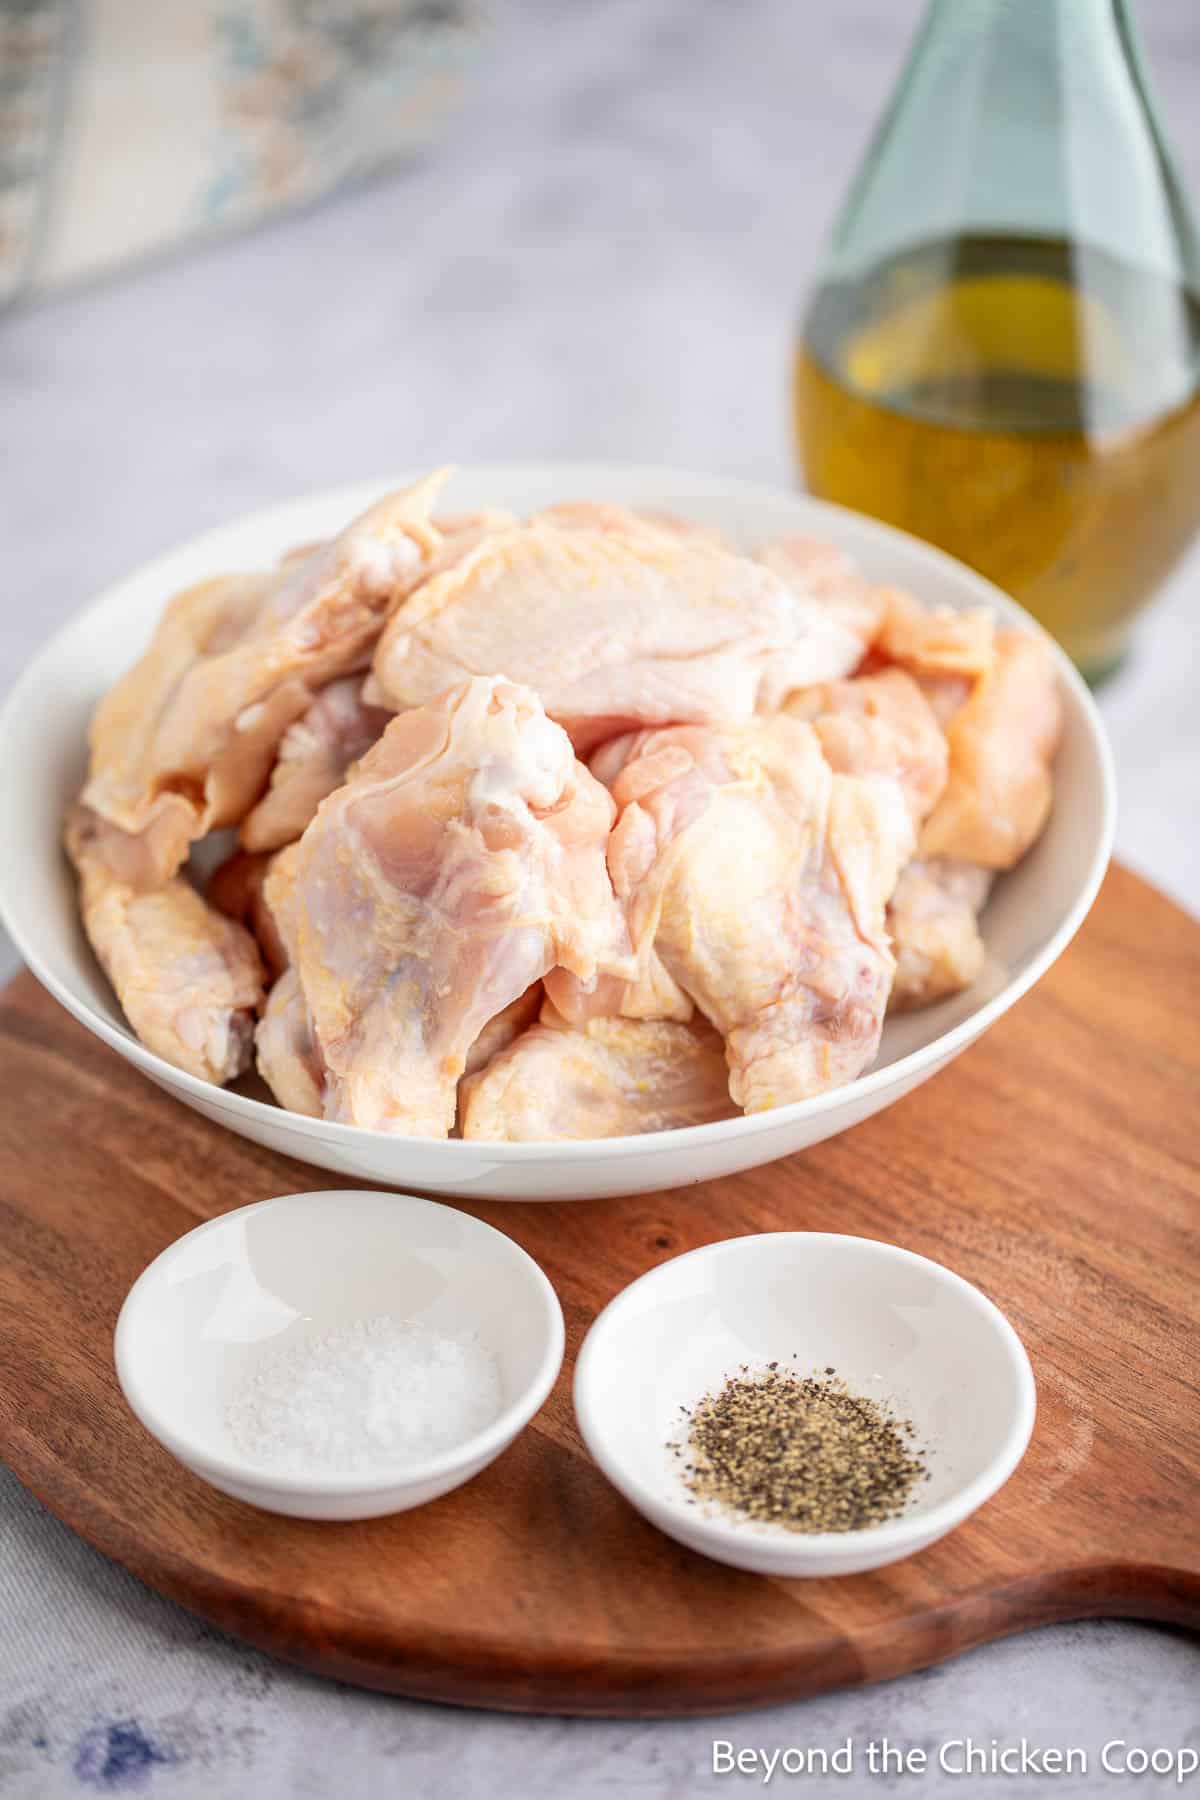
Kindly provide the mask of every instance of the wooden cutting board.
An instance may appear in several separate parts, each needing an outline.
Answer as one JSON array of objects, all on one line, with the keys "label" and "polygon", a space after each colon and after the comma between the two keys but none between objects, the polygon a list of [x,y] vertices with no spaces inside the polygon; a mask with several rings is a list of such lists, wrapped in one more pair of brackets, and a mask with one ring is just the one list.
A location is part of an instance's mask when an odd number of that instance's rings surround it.
[{"label": "wooden cutting board", "polygon": [[[172,1239],[212,1214],[271,1194],[334,1185],[336,1178],[257,1148],[204,1121],[144,1081],[22,975],[0,999],[0,1454],[53,1511],[95,1546],[220,1627],[300,1665],[350,1682],[428,1698],[519,1710],[636,1715],[684,1713],[758,1703],[907,1672],[1003,1634],[1054,1619],[1113,1613],[1200,1626],[1200,1403],[1196,1388],[1200,1267],[1200,927],[1133,875],[1115,868],[1077,942],[1041,986],[948,1071],[889,1111],[797,1159],[707,1186],[628,1200],[468,1207],[515,1237],[542,1263],[560,1293],[568,1326],[568,1360],[551,1401],[515,1446],[472,1484],[418,1512],[356,1525],[323,1525],[269,1517],[213,1492],[177,1465],[125,1410],[113,1373],[110,1336],[121,1300],[138,1271]],[[630,1279],[664,1258],[720,1237],[776,1227],[834,1230],[887,1238],[949,1264],[996,1299],[1028,1344],[1039,1386],[1038,1422],[1026,1459],[999,1497],[924,1555],[869,1576],[821,1581],[765,1579],[716,1566],[670,1542],[631,1510],[587,1458],[572,1419],[569,1382],[574,1352],[593,1315]]]}]

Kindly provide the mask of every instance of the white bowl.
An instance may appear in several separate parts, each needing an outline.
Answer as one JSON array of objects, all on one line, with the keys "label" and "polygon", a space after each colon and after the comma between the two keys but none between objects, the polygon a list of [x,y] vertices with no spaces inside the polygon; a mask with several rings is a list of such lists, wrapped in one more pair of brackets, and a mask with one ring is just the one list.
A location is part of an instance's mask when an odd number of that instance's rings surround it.
[{"label": "white bowl", "polygon": [[[44,984],[85,1025],[162,1087],[216,1122],[276,1150],[355,1178],[435,1192],[501,1199],[573,1199],[655,1190],[717,1177],[786,1156],[849,1128],[900,1097],[948,1063],[1010,1007],[1059,957],[1090,908],[1109,858],[1116,814],[1111,760],[1092,698],[1066,657],[1056,649],[1065,716],[1052,818],[1035,850],[997,888],[983,920],[989,963],[975,988],[932,1008],[888,1022],[875,1068],[841,1090],[754,1116],[639,1137],[585,1142],[503,1145],[398,1138],[289,1113],[250,1096],[212,1087],[174,1068],[135,1041],[81,931],[72,876],[59,846],[62,815],[84,776],[86,727],[96,700],[144,647],[171,593],[216,571],[265,563],[290,544],[330,533],[384,489],[409,477],[327,493],[283,505],[206,534],[112,587],[57,636],[25,672],[0,715],[0,766],[9,772],[0,789],[0,913],[25,960]],[[930,603],[992,606],[1003,620],[1038,629],[1014,603],[952,558],[892,528],[808,496],[715,477],[616,465],[498,465],[474,467],[457,475],[446,502],[457,511],[493,502],[524,513],[563,498],[595,497],[674,510],[719,525],[748,548],[785,532],[821,533],[854,555],[870,577],[910,587]]]},{"label": "white bowl", "polygon": [[[671,1537],[716,1560],[760,1574],[819,1577],[858,1573],[922,1551],[968,1517],[1012,1475],[1028,1444],[1035,1416],[1035,1387],[1028,1356],[1010,1324],[985,1295],[943,1266],[894,1245],[838,1234],[788,1232],[722,1240],[664,1263],[629,1285],[597,1318],[583,1343],[575,1373],[574,1400],[580,1431],[599,1467],[636,1509]],[[887,1402],[913,1423],[930,1472],[897,1520],[844,1533],[805,1534],[725,1517],[690,1499],[667,1441],[678,1435],[682,1413],[745,1364],[758,1370],[773,1360],[804,1373],[832,1368],[854,1391]]]},{"label": "white bowl", "polygon": [[[266,1510],[304,1518],[350,1520],[409,1510],[468,1481],[507,1448],[542,1405],[558,1376],[564,1349],[563,1319],[555,1292],[537,1264],[503,1233],[457,1210],[409,1195],[361,1191],[330,1191],[277,1197],[221,1215],[183,1236],[155,1259],[133,1285],[117,1320],[115,1366],[126,1400],[142,1423],[173,1455],[212,1486]],[[498,1362],[504,1407],[494,1421],[459,1445],[425,1462],[402,1463],[376,1475],[294,1477],[257,1464],[240,1451],[228,1428],[225,1411],[241,1379],[265,1347],[299,1342],[355,1320],[384,1314],[415,1320],[445,1335],[474,1332]]]}]

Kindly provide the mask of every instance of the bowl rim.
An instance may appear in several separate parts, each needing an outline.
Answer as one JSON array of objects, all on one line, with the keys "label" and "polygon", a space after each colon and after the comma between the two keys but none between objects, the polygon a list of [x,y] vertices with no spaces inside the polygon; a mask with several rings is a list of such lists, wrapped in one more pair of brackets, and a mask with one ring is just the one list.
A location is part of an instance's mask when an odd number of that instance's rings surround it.
[{"label": "bowl rim", "polygon": [[[604,1474],[644,1516],[669,1535],[678,1536],[669,1520],[688,1533],[687,1542],[703,1537],[720,1549],[741,1553],[753,1550],[779,1566],[814,1565],[869,1549],[883,1563],[923,1548],[960,1524],[1004,1486],[1024,1456],[1036,1422],[1036,1383],[1028,1352],[1008,1318],[984,1291],[944,1264],[889,1241],[850,1234],[796,1230],[747,1234],[707,1244],[656,1265],[619,1292],[593,1320],[576,1359],[572,1396],[576,1419],[586,1446]],[[753,1522],[729,1522],[700,1510],[683,1515],[666,1493],[660,1493],[624,1464],[597,1425],[591,1390],[597,1385],[605,1335],[611,1332],[639,1289],[644,1292],[667,1270],[689,1262],[713,1262],[743,1254],[745,1246],[771,1246],[781,1239],[807,1246],[832,1244],[861,1257],[919,1267],[931,1273],[944,1288],[955,1291],[993,1329],[1014,1379],[1013,1414],[999,1449],[982,1471],[929,1509],[852,1531],[790,1534]]]},{"label": "bowl rim", "polygon": [[[980,1035],[1029,991],[1069,945],[1091,908],[1110,861],[1116,823],[1116,777],[1111,749],[1093,697],[1061,646],[1010,595],[953,556],[899,528],[803,491],[737,477],[707,474],[665,465],[565,460],[541,462],[483,462],[464,464],[456,471],[477,480],[516,481],[539,478],[552,468],[565,480],[621,480],[697,490],[697,497],[797,502],[820,517],[853,521],[853,529],[885,545],[899,538],[945,569],[969,598],[1015,620],[1048,643],[1060,681],[1075,701],[1099,770],[1101,823],[1083,882],[1065,915],[1019,973],[947,1031],[885,1066],[869,1069],[851,1082],[805,1100],[713,1122],[621,1137],[509,1143],[402,1135],[311,1117],[205,1082],[147,1049],[128,1028],[111,1023],[49,968],[14,918],[7,891],[6,866],[0,862],[0,919],[25,963],[49,992],[89,1030],[159,1084],[183,1090],[210,1108],[286,1129],[301,1138],[328,1145],[444,1148],[448,1162],[475,1163],[481,1155],[500,1165],[551,1163],[576,1153],[604,1162],[739,1141],[837,1110],[840,1106],[939,1067]],[[403,470],[389,478],[319,489],[238,516],[176,545],[113,582],[63,624],[25,668],[0,707],[0,746],[11,728],[11,719],[60,654],[63,639],[119,598],[128,587],[160,577],[166,581],[175,562],[203,555],[235,532],[262,530],[306,508],[364,508],[377,495],[415,480],[423,471]]]},{"label": "bowl rim", "polygon": [[[295,1496],[342,1498],[373,1495],[414,1486],[463,1471],[464,1479],[476,1463],[491,1461],[523,1431],[546,1401],[560,1373],[565,1351],[565,1326],[558,1294],[538,1262],[505,1232],[459,1208],[417,1195],[374,1188],[307,1190],[271,1197],[220,1213],[174,1239],[147,1264],[130,1287],[121,1306],[113,1333],[114,1366],[124,1398],[141,1425],[181,1462],[202,1476]],[[390,1219],[397,1216],[393,1203],[404,1200],[419,1210],[450,1214],[472,1236],[495,1239],[532,1275],[545,1339],[533,1380],[490,1423],[459,1444],[423,1461],[398,1464],[382,1472],[311,1476],[270,1470],[249,1460],[200,1449],[148,1399],[132,1346],[139,1311],[148,1305],[151,1287],[188,1243],[266,1208],[287,1210],[296,1202],[344,1202],[349,1195],[360,1201],[365,1195],[384,1203]]]}]

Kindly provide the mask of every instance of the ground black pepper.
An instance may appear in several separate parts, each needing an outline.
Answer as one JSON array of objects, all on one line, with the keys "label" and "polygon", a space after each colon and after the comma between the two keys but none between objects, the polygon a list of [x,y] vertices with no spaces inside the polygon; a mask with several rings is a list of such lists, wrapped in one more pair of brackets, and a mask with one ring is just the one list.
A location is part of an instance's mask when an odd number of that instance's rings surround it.
[{"label": "ground black pepper", "polygon": [[800,1532],[843,1532],[881,1523],[900,1514],[917,1482],[928,1477],[923,1454],[914,1448],[915,1430],[910,1420],[898,1420],[883,1403],[856,1394],[828,1367],[822,1375],[802,1375],[773,1363],[757,1373],[745,1365],[717,1392],[703,1397],[690,1412],[686,1440],[669,1446],[683,1463],[682,1480],[695,1500],[714,1504],[755,1521],[775,1523]]}]

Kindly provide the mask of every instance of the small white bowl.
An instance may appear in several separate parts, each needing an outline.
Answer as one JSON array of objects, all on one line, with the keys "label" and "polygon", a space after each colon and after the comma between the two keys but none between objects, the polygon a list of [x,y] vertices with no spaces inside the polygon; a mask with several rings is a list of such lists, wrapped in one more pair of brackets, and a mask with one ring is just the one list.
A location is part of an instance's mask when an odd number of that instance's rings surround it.
[{"label": "small white bowl", "polygon": [[[115,1332],[115,1367],[127,1401],[144,1426],[188,1468],[221,1491],[270,1511],[303,1518],[351,1520],[409,1510],[468,1481],[507,1448],[543,1404],[561,1368],[565,1332],[558,1298],[542,1270],[516,1243],[483,1222],[446,1206],[405,1194],[349,1190],[280,1196],[227,1213],[184,1235],[155,1259],[135,1282],[122,1308]],[[265,1348],[303,1340],[359,1318],[393,1314],[448,1335],[473,1331],[498,1360],[503,1408],[491,1425],[433,1459],[396,1465],[379,1474],[301,1477],[258,1466],[238,1449],[226,1422],[226,1408],[243,1374]]]},{"label": "small white bowl", "polygon": [[[1035,1385],[1027,1354],[1007,1319],[980,1291],[938,1263],[884,1242],[835,1234],[788,1232],[727,1239],[672,1259],[639,1278],[614,1299],[592,1325],[578,1359],[573,1397],[580,1431],[600,1468],[636,1509],[667,1534],[712,1559],[765,1575],[825,1577],[869,1570],[921,1551],[962,1522],[1004,1484],[1026,1450],[1035,1417]],[[679,1434],[682,1412],[746,1364],[758,1370],[773,1360],[803,1373],[831,1368],[855,1391],[893,1404],[900,1418],[912,1420],[930,1469],[901,1518],[847,1533],[804,1534],[720,1515],[690,1499],[667,1441]]]}]

